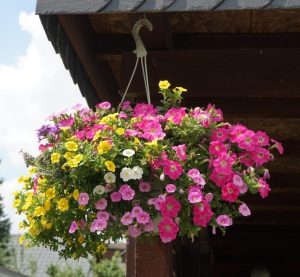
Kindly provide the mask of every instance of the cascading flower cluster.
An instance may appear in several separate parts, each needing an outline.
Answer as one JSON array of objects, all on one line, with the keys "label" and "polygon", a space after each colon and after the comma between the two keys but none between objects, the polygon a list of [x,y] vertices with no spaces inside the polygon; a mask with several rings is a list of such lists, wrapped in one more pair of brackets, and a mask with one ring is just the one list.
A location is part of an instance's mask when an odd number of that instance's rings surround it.
[{"label": "cascading flower cluster", "polygon": [[251,215],[250,209],[243,200],[245,193],[259,193],[262,198],[266,197],[270,190],[267,180],[270,176],[264,164],[272,160],[273,156],[270,151],[275,147],[282,154],[283,149],[280,143],[271,139],[262,131],[253,131],[240,124],[232,125],[223,121],[222,111],[209,104],[205,109],[199,107],[191,109],[180,107],[181,95],[186,89],[179,87],[171,89],[169,81],[162,81],[158,84],[163,98],[161,107],[140,103],[132,107],[129,102],[123,102],[120,112],[115,112],[108,101],[98,104],[95,111],[89,109],[77,107],[70,113],[63,113],[52,117],[48,124],[40,128],[38,132],[40,154],[35,158],[25,155],[25,160],[29,167],[29,174],[18,179],[23,185],[21,190],[15,193],[14,205],[18,212],[26,216],[20,227],[26,231],[20,242],[29,245],[44,245],[60,251],[63,257],[86,257],[89,253],[93,255],[102,254],[107,243],[121,239],[127,235],[133,237],[147,237],[159,235],[162,242],[168,243],[180,236],[196,237],[201,228],[211,226],[214,233],[217,227],[222,231],[232,224],[235,217]]}]

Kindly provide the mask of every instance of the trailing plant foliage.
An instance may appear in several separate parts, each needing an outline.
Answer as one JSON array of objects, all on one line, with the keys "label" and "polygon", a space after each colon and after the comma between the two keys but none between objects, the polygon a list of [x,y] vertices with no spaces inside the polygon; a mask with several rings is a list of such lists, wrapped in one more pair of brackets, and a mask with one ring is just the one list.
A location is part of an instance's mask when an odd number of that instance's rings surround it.
[{"label": "trailing plant foliage", "polygon": [[99,103],[94,110],[77,107],[72,111],[52,116],[48,123],[40,128],[38,132],[40,154],[35,158],[25,153],[25,160],[29,167],[29,175],[20,177],[23,188],[16,193],[14,205],[18,212],[26,216],[21,227],[25,229],[25,235],[21,237],[21,243],[28,245],[44,245],[60,251],[61,256],[78,258],[89,254],[100,255],[106,251],[106,245],[112,241],[118,241],[126,236],[147,238],[159,235],[162,242],[167,243],[173,241],[178,236],[187,236],[192,238],[198,234],[201,228],[211,227],[214,233],[217,228],[223,232],[233,223],[235,217],[251,215],[250,209],[244,201],[244,195],[249,193],[258,194],[263,198],[268,195],[270,188],[267,182],[269,174],[264,165],[275,157],[270,152],[275,149],[282,153],[283,149],[280,143],[271,139],[262,131],[253,131],[240,124],[232,124],[223,121],[222,111],[211,104],[204,108],[188,108],[179,106],[186,89],[179,87],[171,89],[169,81],[162,81],[158,84],[163,97],[162,106],[156,107],[149,104],[139,103],[132,107],[129,102],[122,103],[121,112],[116,112],[108,102]]}]

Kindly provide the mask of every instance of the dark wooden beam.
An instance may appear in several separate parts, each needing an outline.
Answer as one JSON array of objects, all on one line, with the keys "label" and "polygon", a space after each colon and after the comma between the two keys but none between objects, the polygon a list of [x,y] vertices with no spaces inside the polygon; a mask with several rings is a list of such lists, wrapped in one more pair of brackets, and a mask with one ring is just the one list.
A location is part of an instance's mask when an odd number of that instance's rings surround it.
[{"label": "dark wooden beam", "polygon": [[93,38],[93,32],[89,21],[87,16],[83,15],[59,15],[58,18],[74,48],[84,68],[100,99],[104,101],[104,100],[109,101],[115,106],[117,106],[120,100],[119,90],[118,85],[113,75],[109,66],[106,61],[97,62],[95,58],[96,52],[96,47],[95,42]]}]

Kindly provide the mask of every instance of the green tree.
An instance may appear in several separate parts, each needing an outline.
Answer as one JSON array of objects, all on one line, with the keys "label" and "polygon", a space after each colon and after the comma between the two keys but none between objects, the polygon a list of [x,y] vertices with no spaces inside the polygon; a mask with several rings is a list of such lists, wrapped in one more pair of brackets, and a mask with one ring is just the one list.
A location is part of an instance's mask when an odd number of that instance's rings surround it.
[{"label": "green tree", "polygon": [[[11,264],[12,258],[12,251],[10,246],[9,245],[10,224],[9,220],[4,213],[4,211],[2,201],[3,200],[1,194],[0,196],[0,265],[4,266],[8,266]],[[3,182],[3,179],[0,179],[0,186]],[[0,162],[1,164],[1,159]]]},{"label": "green tree", "polygon": [[83,277],[85,276],[81,269],[79,267],[74,269],[69,266],[66,266],[62,268],[56,265],[51,264],[48,268],[46,274],[50,277]]}]

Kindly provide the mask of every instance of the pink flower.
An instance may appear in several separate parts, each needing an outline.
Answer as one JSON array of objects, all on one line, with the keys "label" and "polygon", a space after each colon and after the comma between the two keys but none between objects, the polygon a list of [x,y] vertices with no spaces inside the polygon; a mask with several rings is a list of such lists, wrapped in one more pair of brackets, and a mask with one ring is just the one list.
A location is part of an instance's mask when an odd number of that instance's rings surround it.
[{"label": "pink flower", "polygon": [[232,183],[228,183],[222,187],[222,200],[228,201],[230,202],[234,202],[236,201],[238,197],[240,192],[239,188]]},{"label": "pink flower", "polygon": [[258,146],[268,146],[269,144],[269,138],[266,134],[265,132],[259,131],[257,133],[256,131],[255,137],[255,141]]},{"label": "pink flower", "polygon": [[132,108],[130,104],[130,101],[124,101],[121,106],[122,110],[128,111],[132,111]]},{"label": "pink flower", "polygon": [[220,173],[213,169],[213,170],[209,178],[210,178],[210,180],[214,182],[217,186],[221,187],[232,180],[233,172],[231,172],[228,174]]},{"label": "pink flower", "polygon": [[186,145],[184,144],[180,144],[182,145],[174,146],[172,147],[173,151],[174,149],[179,160],[185,161],[187,157],[186,152]]},{"label": "pink flower", "polygon": [[188,177],[190,177],[195,183],[199,185],[204,186],[206,182],[205,181],[203,177],[201,175],[199,170],[195,168],[191,169],[187,172]]},{"label": "pink flower", "polygon": [[244,216],[250,216],[251,214],[251,212],[248,206],[244,203],[239,206],[239,210],[240,214],[242,214]]},{"label": "pink flower", "polygon": [[174,108],[169,109],[165,115],[164,118],[164,120],[169,121],[177,125],[181,124],[183,117],[187,114],[185,113],[186,107],[176,108],[172,107]]},{"label": "pink flower", "polygon": [[119,202],[121,199],[121,194],[119,192],[115,191],[116,192],[111,193],[110,197],[112,202]]},{"label": "pink flower", "polygon": [[175,197],[171,195],[167,196],[166,196],[164,201],[161,203],[160,208],[161,214],[164,216],[176,218],[178,214],[181,209],[181,205],[179,201],[177,201]]},{"label": "pink flower", "polygon": [[251,152],[251,158],[256,162],[254,163],[258,166],[260,166],[262,165],[270,160],[270,152],[266,149],[261,147],[257,147],[256,146],[255,151]]},{"label": "pink flower", "polygon": [[105,101],[106,102],[102,102],[96,105],[96,108],[103,109],[103,110],[107,110],[111,108],[111,104],[109,102]]},{"label": "pink flower", "polygon": [[251,153],[247,152],[243,152],[239,154],[239,158],[241,163],[244,164],[249,167],[254,165],[252,164],[254,163],[251,157]]},{"label": "pink flower", "polygon": [[86,193],[80,193],[78,197],[78,201],[79,205],[84,206],[88,204],[89,200],[89,195]]},{"label": "pink flower", "polygon": [[141,231],[139,227],[134,225],[132,225],[128,227],[128,231],[130,236],[134,238],[135,238],[141,235]]},{"label": "pink flower", "polygon": [[243,139],[240,139],[238,142],[238,147],[245,150],[249,151],[253,151],[255,149],[256,143],[255,145],[256,139],[254,131],[248,130],[243,133]]},{"label": "pink flower", "polygon": [[243,194],[247,192],[248,191],[248,187],[246,183],[242,183],[244,184],[240,187],[239,188],[240,194]]},{"label": "pink flower", "polygon": [[143,230],[146,232],[152,232],[154,229],[154,224],[152,220],[151,220],[143,226]]},{"label": "pink flower", "polygon": [[227,175],[231,173],[232,171],[232,167],[235,161],[228,153],[223,152],[223,153],[220,154],[220,156],[218,156],[218,158],[213,161],[213,165],[217,173],[222,173]]},{"label": "pink flower", "polygon": [[174,180],[178,179],[181,175],[183,171],[182,167],[179,162],[175,161],[167,160],[164,165],[163,170],[166,175],[173,180]]},{"label": "pink flower", "polygon": [[81,219],[79,222],[79,226],[82,230],[83,229],[86,227],[86,223],[84,219]]},{"label": "pink flower", "polygon": [[69,233],[75,233],[78,228],[78,225],[76,221],[73,221],[70,226],[69,231]]},{"label": "pink flower", "polygon": [[219,225],[223,227],[227,227],[231,225],[232,225],[232,219],[227,215],[219,215],[216,220]]},{"label": "pink flower", "polygon": [[92,223],[90,229],[91,232],[101,231],[105,229],[107,226],[107,221],[103,219],[99,218],[96,218]]},{"label": "pink flower", "polygon": [[209,148],[209,153],[214,155],[217,156],[224,152],[227,152],[227,146],[221,142],[219,141],[211,141]]},{"label": "pink flower", "polygon": [[242,140],[244,140],[244,134],[248,129],[244,126],[240,124],[235,125],[231,126],[230,133],[230,138],[231,142],[236,143],[237,143]]},{"label": "pink flower", "polygon": [[103,198],[102,198],[96,202],[95,207],[97,210],[104,210],[107,206],[107,200]]},{"label": "pink flower", "polygon": [[152,106],[154,105],[148,104],[140,103],[136,105],[133,111],[133,117],[138,117],[153,116],[157,114],[157,109]]},{"label": "pink flower", "polygon": [[242,187],[244,183],[242,177],[236,174],[234,174],[233,177],[232,181],[234,185],[239,186],[237,187]]},{"label": "pink flower", "polygon": [[168,193],[174,193],[176,190],[176,186],[173,184],[167,184],[165,188]]},{"label": "pink flower", "polygon": [[143,212],[142,208],[140,206],[136,206],[132,208],[131,215],[132,218],[136,218],[139,214]]},{"label": "pink flower", "polygon": [[142,192],[149,192],[151,190],[151,186],[150,182],[147,182],[143,181],[139,183],[139,190]]},{"label": "pink flower", "polygon": [[119,191],[121,194],[122,199],[125,200],[129,201],[133,199],[135,195],[135,191],[128,185],[125,184],[120,187]]},{"label": "pink flower", "polygon": [[227,140],[229,137],[229,133],[228,129],[224,128],[218,128],[216,129],[212,132],[211,139],[213,141],[223,142]]},{"label": "pink flower", "polygon": [[283,154],[284,150],[282,144],[279,142],[273,139],[270,140],[274,143],[274,147],[278,150],[279,154]]},{"label": "pink flower", "polygon": [[176,239],[177,234],[179,230],[179,228],[177,224],[169,217],[165,216],[165,218],[164,216],[160,222],[159,221],[158,228],[161,240],[163,243],[167,243],[172,241],[172,240]]},{"label": "pink flower", "polygon": [[261,177],[258,181],[259,185],[258,191],[259,191],[261,197],[263,198],[267,197],[269,193],[271,190],[268,183],[262,178]]},{"label": "pink flower", "polygon": [[101,211],[97,212],[97,218],[98,218],[108,221],[109,219],[109,213],[106,211]]},{"label": "pink flower", "polygon": [[158,197],[159,198],[151,198],[148,200],[148,204],[150,205],[154,205],[156,210],[160,210],[161,208],[161,206],[164,201],[164,200]]},{"label": "pink flower", "polygon": [[212,193],[208,193],[205,195],[205,199],[207,202],[211,202],[212,201],[214,197]]},{"label": "pink flower", "polygon": [[202,193],[199,187],[193,186],[191,187],[190,188],[188,194],[188,201],[193,204],[198,203],[202,201]]},{"label": "pink flower", "polygon": [[147,224],[149,222],[150,218],[149,214],[147,212],[143,211],[139,213],[138,213],[136,217],[138,223],[143,224]]},{"label": "pink flower", "polygon": [[126,212],[121,218],[121,220],[120,220],[123,225],[130,225],[133,221],[133,219],[130,212]]},{"label": "pink flower", "polygon": [[193,221],[196,226],[206,227],[213,215],[213,213],[210,206],[206,200],[203,200],[202,202],[195,205],[193,209]]}]

